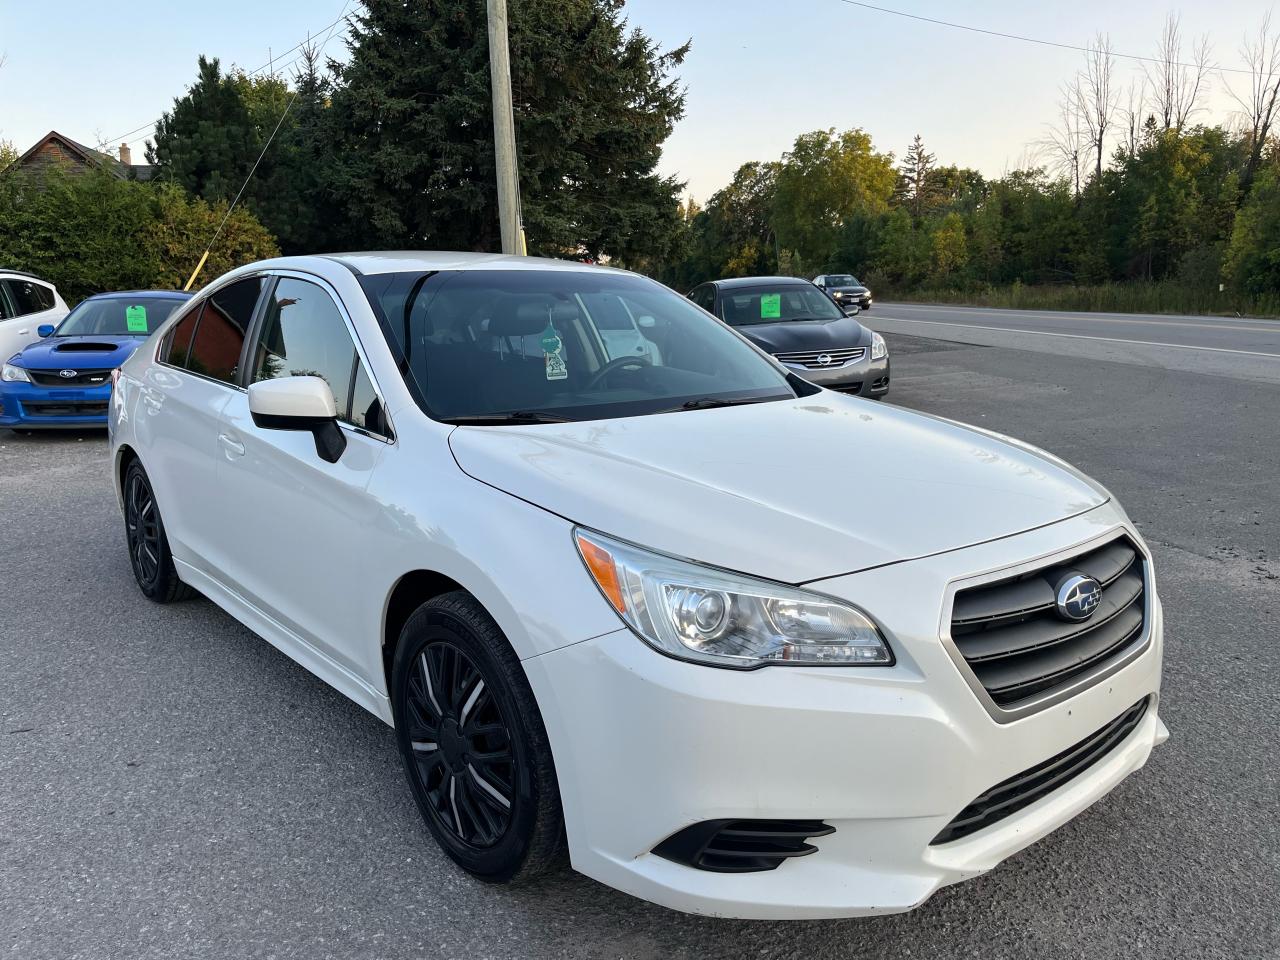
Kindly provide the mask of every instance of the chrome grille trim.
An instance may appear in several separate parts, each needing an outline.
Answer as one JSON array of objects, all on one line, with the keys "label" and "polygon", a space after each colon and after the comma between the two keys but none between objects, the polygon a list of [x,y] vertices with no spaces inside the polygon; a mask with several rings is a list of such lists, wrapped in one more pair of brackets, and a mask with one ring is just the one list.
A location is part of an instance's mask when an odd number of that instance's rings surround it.
[{"label": "chrome grille trim", "polygon": [[[785,364],[797,365],[812,369],[831,369],[843,366],[861,359],[866,355],[867,347],[852,347],[826,350],[793,351],[774,354],[775,358]],[[818,360],[823,356],[829,357],[829,362],[823,363]]]}]

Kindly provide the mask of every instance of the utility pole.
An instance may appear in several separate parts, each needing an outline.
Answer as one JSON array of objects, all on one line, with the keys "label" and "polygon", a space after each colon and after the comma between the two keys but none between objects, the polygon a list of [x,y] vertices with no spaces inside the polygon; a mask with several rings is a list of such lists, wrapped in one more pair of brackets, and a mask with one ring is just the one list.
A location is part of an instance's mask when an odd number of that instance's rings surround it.
[{"label": "utility pole", "polygon": [[513,114],[506,6],[506,0],[487,0],[488,26],[498,199],[502,252],[506,254],[523,254],[523,250]]}]

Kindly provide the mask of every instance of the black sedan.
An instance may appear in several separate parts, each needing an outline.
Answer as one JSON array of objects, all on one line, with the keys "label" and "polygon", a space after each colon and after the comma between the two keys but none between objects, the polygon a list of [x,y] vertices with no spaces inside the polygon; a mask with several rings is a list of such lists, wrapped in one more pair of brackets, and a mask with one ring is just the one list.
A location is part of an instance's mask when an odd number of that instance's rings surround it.
[{"label": "black sedan", "polygon": [[690,291],[690,299],[729,325],[805,379],[834,390],[876,398],[883,397],[889,389],[890,367],[885,340],[839,308],[833,300],[807,280],[783,277],[752,277],[707,282]]},{"label": "black sedan", "polygon": [[843,307],[855,305],[862,311],[870,310],[873,301],[871,291],[850,274],[829,274],[816,277],[812,283],[825,291]]}]

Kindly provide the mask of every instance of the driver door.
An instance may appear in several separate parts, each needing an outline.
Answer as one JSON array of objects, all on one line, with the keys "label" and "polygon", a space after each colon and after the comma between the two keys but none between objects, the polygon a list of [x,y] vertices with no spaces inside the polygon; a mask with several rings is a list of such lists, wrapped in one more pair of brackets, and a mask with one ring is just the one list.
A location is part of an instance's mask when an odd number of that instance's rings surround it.
[{"label": "driver door", "polygon": [[348,445],[336,463],[328,463],[317,454],[314,437],[308,432],[261,428],[252,421],[246,392],[237,392],[224,408],[219,436],[218,482],[227,500],[235,504],[234,518],[222,535],[229,539],[225,572],[234,590],[327,658],[374,686],[381,683],[357,652],[371,649],[350,594],[353,570],[359,563],[364,534],[380,517],[379,505],[366,493],[374,468],[393,441],[381,400],[348,317],[335,292],[316,278],[287,275],[278,277],[254,336],[245,384],[278,377],[309,375],[323,377],[333,392]]}]

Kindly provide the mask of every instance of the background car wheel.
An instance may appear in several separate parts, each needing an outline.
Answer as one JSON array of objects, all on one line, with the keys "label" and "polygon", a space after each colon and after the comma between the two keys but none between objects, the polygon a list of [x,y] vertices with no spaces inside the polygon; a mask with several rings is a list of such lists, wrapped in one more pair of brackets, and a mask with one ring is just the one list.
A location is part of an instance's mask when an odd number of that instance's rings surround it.
[{"label": "background car wheel", "polygon": [[558,787],[548,740],[534,696],[515,653],[487,611],[469,594],[459,591],[437,597],[420,607],[409,619],[401,634],[393,667],[392,690],[397,740],[416,802],[434,837],[455,863],[487,882],[522,882],[541,875],[556,863],[563,845],[563,826]]},{"label": "background car wheel", "polygon": [[131,564],[138,585],[147,598],[158,603],[169,603],[188,598],[195,592],[178,578],[165,533],[162,518],[146,473],[139,461],[135,460],[127,467],[123,485],[126,534]]}]

